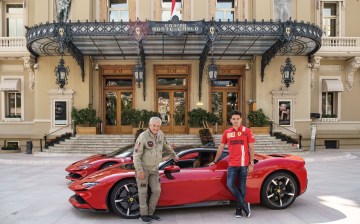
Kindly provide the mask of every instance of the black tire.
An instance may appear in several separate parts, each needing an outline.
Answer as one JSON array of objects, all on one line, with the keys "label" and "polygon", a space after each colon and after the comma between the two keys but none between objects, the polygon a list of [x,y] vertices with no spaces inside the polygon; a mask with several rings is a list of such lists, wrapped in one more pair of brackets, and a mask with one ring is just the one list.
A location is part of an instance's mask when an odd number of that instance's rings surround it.
[{"label": "black tire", "polygon": [[104,164],[98,169],[101,170],[114,165],[114,164],[118,164],[115,162],[109,162]]},{"label": "black tire", "polygon": [[140,208],[138,195],[138,191],[135,179],[128,179],[120,182],[116,184],[116,185],[113,189],[110,196],[110,203],[113,210],[116,214],[124,218],[131,219],[140,217]]},{"label": "black tire", "polygon": [[298,193],[298,184],[292,176],[287,173],[283,172],[278,172],[270,175],[266,178],[262,185],[261,192],[261,203],[265,206],[272,209],[284,209],[290,206],[295,200]]}]

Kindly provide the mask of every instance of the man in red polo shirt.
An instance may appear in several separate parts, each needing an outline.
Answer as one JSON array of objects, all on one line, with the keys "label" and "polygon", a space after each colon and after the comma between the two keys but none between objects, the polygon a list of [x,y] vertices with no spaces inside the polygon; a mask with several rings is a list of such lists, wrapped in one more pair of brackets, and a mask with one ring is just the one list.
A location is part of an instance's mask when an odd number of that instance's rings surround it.
[{"label": "man in red polo shirt", "polygon": [[[244,201],[245,196],[246,192],[246,183],[247,173],[253,171],[254,165],[254,144],[255,140],[251,130],[241,125],[242,121],[242,116],[241,112],[232,110],[230,120],[233,126],[225,131],[224,132],[213,163],[209,164],[211,165],[217,162],[221,155],[224,148],[226,144],[228,145],[229,155],[229,163],[227,175],[227,185],[229,189],[237,200],[237,206],[236,210],[235,217],[240,218],[243,210],[247,218],[251,216],[250,204]],[[239,178],[239,186],[236,186],[236,179]]]}]

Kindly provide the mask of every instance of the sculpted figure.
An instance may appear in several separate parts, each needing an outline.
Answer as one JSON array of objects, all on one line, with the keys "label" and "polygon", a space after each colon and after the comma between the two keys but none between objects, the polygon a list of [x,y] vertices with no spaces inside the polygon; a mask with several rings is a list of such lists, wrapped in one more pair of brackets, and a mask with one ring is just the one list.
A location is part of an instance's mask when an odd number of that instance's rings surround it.
[{"label": "sculpted figure", "polygon": [[59,22],[66,22],[68,19],[68,17],[70,9],[71,4],[71,0],[57,0],[57,18]]}]

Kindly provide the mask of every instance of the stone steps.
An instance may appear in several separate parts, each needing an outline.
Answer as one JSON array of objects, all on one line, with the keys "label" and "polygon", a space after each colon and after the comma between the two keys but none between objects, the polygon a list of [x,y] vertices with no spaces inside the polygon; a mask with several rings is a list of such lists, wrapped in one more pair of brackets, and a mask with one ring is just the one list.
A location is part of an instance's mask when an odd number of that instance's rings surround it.
[{"label": "stone steps", "polygon": [[[51,153],[88,154],[105,153],[109,153],[121,147],[134,143],[134,135],[78,135],[75,137],[62,141],[54,146],[50,146],[49,149],[43,149],[44,152]],[[255,135],[255,152],[268,154],[269,153],[290,153],[294,151],[299,151],[296,146],[287,143],[268,135]],[[197,135],[166,135],[167,141],[174,146],[191,145],[201,145],[201,141]],[[220,143],[221,135],[213,135],[216,147]]]}]

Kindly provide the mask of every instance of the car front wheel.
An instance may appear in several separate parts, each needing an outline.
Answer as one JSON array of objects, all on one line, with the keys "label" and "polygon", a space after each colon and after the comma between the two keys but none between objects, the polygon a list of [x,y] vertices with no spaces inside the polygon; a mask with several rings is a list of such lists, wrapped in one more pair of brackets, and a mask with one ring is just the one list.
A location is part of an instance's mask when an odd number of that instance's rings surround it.
[{"label": "car front wheel", "polygon": [[298,186],[295,180],[292,176],[287,173],[283,172],[279,172],[269,175],[265,180],[262,186],[261,191],[261,201],[263,205],[272,209],[284,209],[288,207],[295,201],[297,194],[298,190]]},{"label": "car front wheel", "polygon": [[122,217],[130,219],[133,218],[138,218],[140,215],[140,207],[139,202],[138,191],[136,181],[135,179],[128,179],[117,183],[111,193],[110,198],[111,205],[114,212]]}]

